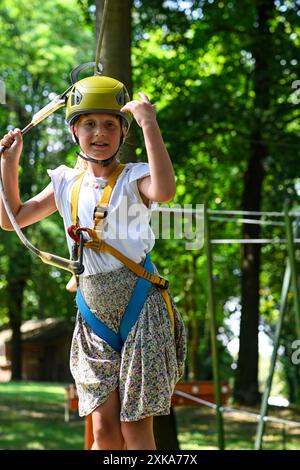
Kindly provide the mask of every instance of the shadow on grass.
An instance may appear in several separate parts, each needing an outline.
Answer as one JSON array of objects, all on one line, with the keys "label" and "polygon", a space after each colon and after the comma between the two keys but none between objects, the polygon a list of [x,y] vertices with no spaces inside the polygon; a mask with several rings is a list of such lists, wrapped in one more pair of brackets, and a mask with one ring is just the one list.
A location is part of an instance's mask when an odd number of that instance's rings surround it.
[{"label": "shadow on grass", "polygon": [[[191,407],[186,406],[175,408],[175,411],[180,448],[183,450],[201,450],[218,449],[218,439],[216,421],[214,411],[203,407]],[[226,450],[254,450],[254,445],[257,423],[255,419],[235,412],[234,414],[225,413],[223,416],[225,443]],[[268,423],[266,426],[266,432],[264,437],[263,446],[264,450],[300,450],[300,428],[295,428],[278,424],[272,424]],[[269,414],[280,416],[272,409]],[[281,416],[292,420],[294,416]],[[251,411],[257,412],[256,409]],[[300,421],[299,416],[297,421]]]},{"label": "shadow on grass", "polygon": [[72,416],[68,424],[64,420],[64,386],[58,385],[35,383],[22,383],[16,383],[0,384],[0,448],[8,450],[26,450],[30,449],[39,450],[68,450],[83,449],[84,443],[84,420],[77,417]]},{"label": "shadow on grass", "polygon": [[[65,385],[61,384],[29,382],[12,382],[10,383],[0,383],[0,449],[13,450],[81,450],[84,446],[84,420],[79,418],[76,412],[72,414],[69,424],[64,422]],[[175,407],[179,443],[181,450],[202,450],[217,449],[218,440],[215,416],[213,411],[205,407],[185,407]],[[247,416],[236,412],[232,414],[224,413],[224,425],[226,449],[243,450],[254,449],[254,442],[256,430],[256,420]],[[283,449],[292,450],[300,449],[300,428],[290,427],[267,423],[263,448],[269,450],[279,450]],[[270,415],[300,421],[300,416],[289,410],[279,411],[270,409]]]}]

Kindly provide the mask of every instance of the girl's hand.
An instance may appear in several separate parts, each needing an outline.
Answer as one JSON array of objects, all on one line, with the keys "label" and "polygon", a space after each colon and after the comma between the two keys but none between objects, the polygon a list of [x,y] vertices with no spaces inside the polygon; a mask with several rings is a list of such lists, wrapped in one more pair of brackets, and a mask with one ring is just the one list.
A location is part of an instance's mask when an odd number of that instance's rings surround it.
[{"label": "girl's hand", "polygon": [[4,159],[5,158],[15,158],[19,159],[20,156],[22,151],[23,145],[23,141],[22,134],[20,129],[17,128],[12,131],[8,131],[10,132],[4,136],[0,141],[0,145],[5,145],[6,149],[3,154]]},{"label": "girl's hand", "polygon": [[156,118],[155,105],[151,104],[147,96],[143,93],[139,92],[138,94],[142,97],[141,101],[137,100],[133,100],[129,102],[121,108],[120,112],[131,112],[133,115],[139,126],[143,128],[145,125],[152,124],[156,122]]},{"label": "girl's hand", "polygon": [[77,288],[76,276],[75,278],[74,274],[69,281],[66,287],[66,290],[72,293],[75,292],[76,292]]}]

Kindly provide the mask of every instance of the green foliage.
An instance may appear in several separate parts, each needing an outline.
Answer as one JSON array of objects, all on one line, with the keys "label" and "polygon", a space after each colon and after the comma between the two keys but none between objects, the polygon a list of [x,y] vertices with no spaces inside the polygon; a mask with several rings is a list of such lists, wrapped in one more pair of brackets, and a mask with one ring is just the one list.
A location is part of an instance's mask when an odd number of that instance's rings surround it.
[{"label": "green foliage", "polygon": [[[297,151],[300,147],[299,134],[299,113],[292,84],[299,76],[298,50],[299,46],[299,5],[295,2],[275,2],[271,23],[263,41],[258,42],[259,2],[246,1],[218,2],[211,1],[185,2],[184,8],[179,2],[155,2],[143,0],[134,2],[136,7],[134,14],[135,30],[133,53],[134,85],[136,90],[144,90],[156,104],[159,123],[174,165],[177,182],[177,191],[174,202],[179,204],[208,202],[211,209],[240,209],[245,174],[253,140],[252,134],[257,122],[262,122],[262,137],[270,152],[264,163],[265,174],[262,210],[281,210],[287,193],[293,202],[298,198]],[[204,365],[201,349],[207,351],[209,340],[205,334],[206,291],[205,262],[202,249],[197,260],[196,278],[187,267],[192,261],[192,254],[185,251],[179,243],[160,241],[155,244],[160,265],[171,256],[176,260],[176,276],[169,275],[187,323],[196,312],[200,322],[199,363]],[[278,305],[286,253],[285,247],[277,245],[263,246],[261,282],[262,327],[268,332],[269,325],[274,325],[278,314]],[[240,270],[240,249],[238,245],[216,245],[214,249],[214,275],[219,326],[228,314],[223,305],[229,298],[239,296]],[[266,109],[263,101],[259,102],[255,92],[256,82],[254,54],[260,49],[267,59],[258,78],[263,81],[267,70],[271,80],[263,85],[270,96],[270,107]],[[241,224],[213,221],[211,229],[213,238],[241,238]],[[282,228],[264,226],[261,231],[262,238],[286,237]],[[144,158],[143,144],[140,139],[138,153]],[[225,331],[229,339],[231,331]]]},{"label": "green foliage", "polygon": [[62,384],[23,382],[0,383],[1,406],[2,406],[0,423],[1,435],[0,445],[1,449],[12,450],[22,449],[27,450],[58,450],[62,449],[75,450],[80,450],[84,448],[84,420],[71,416],[70,422],[64,422],[64,400],[65,392]]}]

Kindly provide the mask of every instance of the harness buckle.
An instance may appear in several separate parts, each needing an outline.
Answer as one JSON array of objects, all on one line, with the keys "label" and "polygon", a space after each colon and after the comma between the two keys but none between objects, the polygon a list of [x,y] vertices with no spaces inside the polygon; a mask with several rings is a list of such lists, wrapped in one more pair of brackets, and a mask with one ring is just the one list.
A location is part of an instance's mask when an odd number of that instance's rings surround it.
[{"label": "harness buckle", "polygon": [[94,218],[106,218],[108,213],[107,208],[107,207],[100,206],[96,206],[94,210]]},{"label": "harness buckle", "polygon": [[169,285],[169,281],[167,280],[166,279],[164,284],[159,283],[155,283],[155,286],[159,288],[164,290],[168,289]]},{"label": "harness buckle", "polygon": [[72,225],[67,228],[68,235],[77,243],[81,242],[77,232],[78,227],[76,225]]}]

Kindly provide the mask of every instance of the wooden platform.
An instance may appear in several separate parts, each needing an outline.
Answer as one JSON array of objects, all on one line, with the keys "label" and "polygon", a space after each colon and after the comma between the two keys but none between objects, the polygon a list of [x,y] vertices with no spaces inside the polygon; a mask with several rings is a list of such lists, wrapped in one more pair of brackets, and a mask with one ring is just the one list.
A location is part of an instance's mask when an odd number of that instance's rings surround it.
[{"label": "wooden platform", "polygon": [[[176,384],[175,392],[172,397],[172,406],[185,406],[189,405],[194,406],[201,406],[200,403],[186,397],[181,396],[176,394],[176,391],[180,391],[209,402],[211,403],[215,403],[214,390],[214,386],[213,382],[209,381],[192,381],[190,382],[184,382]],[[221,400],[223,405],[226,404],[230,394],[230,388],[228,382],[223,382],[221,385]]]}]

